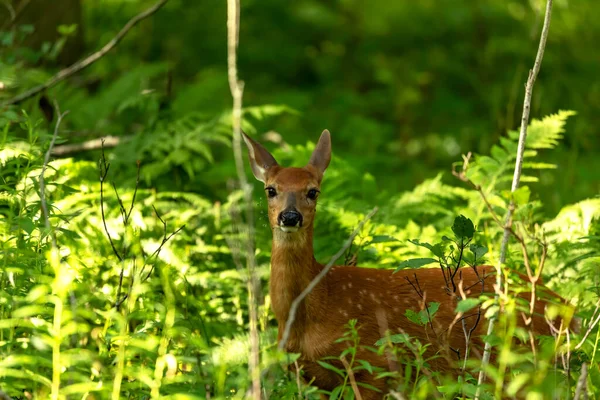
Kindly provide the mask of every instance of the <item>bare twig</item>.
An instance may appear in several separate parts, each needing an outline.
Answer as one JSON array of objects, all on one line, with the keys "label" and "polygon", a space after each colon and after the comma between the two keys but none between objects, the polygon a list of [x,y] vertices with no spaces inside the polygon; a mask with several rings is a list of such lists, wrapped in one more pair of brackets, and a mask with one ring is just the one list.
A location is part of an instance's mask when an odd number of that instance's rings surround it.
[{"label": "bare twig", "polygon": [[40,201],[46,229],[51,237],[53,247],[57,249],[57,244],[56,237],[51,228],[45,193],[45,185],[44,174],[48,165],[51,153],[58,134],[59,128],[62,121],[63,117],[69,113],[68,110],[61,114],[58,104],[54,104],[57,111],[58,117],[53,134],[49,147],[45,154],[44,160],[41,172],[39,176],[40,196]]},{"label": "bare twig", "polygon": [[56,146],[53,149],[51,155],[58,157],[64,157],[72,154],[81,152],[101,149],[102,147],[107,148],[115,147],[122,142],[132,139],[132,136],[126,136],[122,137],[109,135],[102,138],[92,139],[81,143],[67,144]]},{"label": "bare twig", "polygon": [[397,400],[406,400],[406,399],[402,393],[392,390],[389,393],[389,395],[393,398]]},{"label": "bare twig", "polygon": [[110,163],[107,163],[104,152],[103,147],[102,149],[101,158],[99,162],[100,178],[100,194],[101,212],[101,216],[103,223],[104,229],[106,233],[113,252],[116,256],[121,263],[123,259],[118,251],[115,246],[107,226],[105,215],[104,206],[104,200],[103,187],[110,167]]},{"label": "bare twig", "polygon": [[130,19],[118,33],[104,46],[98,51],[60,71],[46,82],[30,89],[10,99],[0,103],[0,107],[17,104],[45,90],[54,86],[63,80],[86,68],[97,61],[116,46],[127,34],[131,29],[141,21],[157,12],[162,7],[166,4],[168,0],[160,0],[149,8]]},{"label": "bare twig", "polygon": [[379,210],[376,206],[371,212],[369,212],[352,233],[339,251],[334,255],[331,258],[325,266],[300,294],[299,296],[295,298],[291,305],[288,318],[286,322],[284,332],[281,340],[279,344],[279,349],[283,350],[289,338],[291,327],[295,319],[298,307],[307,295],[316,287],[329,271],[334,264],[344,253],[350,246],[356,236],[360,231],[366,222]]},{"label": "bare twig", "polygon": [[28,7],[32,0],[22,0],[16,9],[12,9],[8,3],[7,7],[12,17],[5,22],[0,29],[0,31],[5,31],[13,26],[18,20],[22,14],[24,10]]},{"label": "bare twig", "polygon": [[[131,202],[129,211],[125,214],[124,219],[125,217],[125,223],[128,223],[130,217],[133,209],[138,190],[139,186],[140,176],[140,172],[141,164],[139,160],[137,160],[136,165],[137,163],[136,180],[135,187]],[[165,227],[166,227],[166,222],[165,224],[159,216],[159,218]],[[156,213],[156,208],[155,211]]]},{"label": "bare twig", "polygon": [[[553,0],[547,0],[544,21],[536,57],[533,68],[529,73],[525,89],[524,103],[523,108],[516,161],[512,184],[511,188],[511,192],[517,191],[520,181],[529,120],[533,88],[535,82],[540,69],[544,53],[549,30]],[[514,202],[511,201],[506,218],[505,227],[500,250],[500,257],[496,279],[496,286],[500,291],[502,286],[502,276],[500,269],[505,262],[509,237],[511,233],[506,227],[510,227],[512,223],[512,215],[514,211]],[[486,341],[480,372],[478,378],[478,382],[475,399],[479,399],[482,385],[485,375],[485,370],[489,362],[491,351],[490,341]],[[495,319],[492,317],[489,321],[488,331],[487,332],[488,336],[493,333]]]},{"label": "bare twig", "polygon": [[[594,312],[591,318],[591,322],[583,337],[580,342],[576,345],[574,349],[577,350],[583,346],[583,345],[592,331],[595,327],[600,321],[600,312],[599,314],[598,312],[600,307],[600,300],[599,300],[596,305],[595,311]],[[596,318],[596,313],[598,313],[597,317]]]},{"label": "bare twig", "polygon": [[581,373],[577,383],[575,394],[573,400],[577,400],[581,397],[582,393],[584,394],[584,398],[587,398],[586,393],[585,395],[586,389],[586,384],[588,372],[588,368],[587,363],[583,362],[581,369]]},{"label": "bare twig", "polygon": [[348,362],[344,356],[343,355],[340,359],[348,375],[349,380],[356,399],[358,400],[362,400],[362,397],[355,379],[354,373],[351,368]]},{"label": "bare twig", "polygon": [[301,368],[298,363],[296,359],[294,362],[295,367],[296,385],[297,383],[298,392],[298,396],[301,398],[303,398],[302,393],[302,388],[301,383],[300,372]]},{"label": "bare twig", "polygon": [[0,400],[12,400],[12,398],[2,391],[0,389]]},{"label": "bare twig", "polygon": [[[159,246],[145,262],[140,271],[140,276],[142,276],[145,268],[148,264],[148,260],[152,259],[153,257],[155,261],[158,257],[163,247],[171,238],[177,234],[183,229],[185,228],[185,224],[180,227],[167,236],[167,225],[153,205],[153,208],[157,217],[163,225],[163,238]],[[154,263],[150,269],[150,270],[146,276],[142,281],[146,281],[152,273],[154,268]]]},{"label": "bare twig", "polygon": [[256,400],[261,399],[258,321],[257,301],[259,290],[255,272],[254,220],[253,209],[252,188],[247,179],[244,169],[241,142],[242,100],[244,83],[238,80],[237,59],[237,49],[239,41],[240,13],[240,0],[227,0],[227,46],[228,80],[233,101],[232,119],[233,141],[233,149],[238,181],[244,195],[246,220],[244,228],[248,232],[245,236],[246,264],[248,272],[248,297],[250,336],[249,370],[252,383],[252,398]]}]

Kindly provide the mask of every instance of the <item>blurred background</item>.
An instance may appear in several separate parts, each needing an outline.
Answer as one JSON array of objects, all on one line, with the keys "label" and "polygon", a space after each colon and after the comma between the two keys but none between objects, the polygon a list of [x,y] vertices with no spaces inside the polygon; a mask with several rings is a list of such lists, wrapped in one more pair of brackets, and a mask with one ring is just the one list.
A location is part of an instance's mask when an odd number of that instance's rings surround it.
[{"label": "blurred background", "polygon": [[[502,135],[519,128],[525,80],[535,57],[543,15],[544,1],[485,0],[460,2],[446,0],[410,2],[344,0],[338,1],[300,0],[284,4],[275,0],[246,0],[242,2],[238,75],[245,82],[244,107],[271,106],[248,112],[247,130],[271,148],[314,142],[325,127],[332,132],[334,154],[362,171],[371,173],[377,183],[365,199],[406,190],[443,170],[443,181],[455,180],[449,173],[451,164],[470,151],[486,154]],[[71,144],[109,135],[128,138],[117,149],[116,161],[135,174],[135,159],[143,160],[145,184],[161,188],[193,190],[217,199],[227,194],[225,179],[234,175],[233,162],[224,136],[215,134],[218,117],[229,110],[231,102],[226,72],[226,2],[171,0],[155,15],[136,26],[117,48],[91,67],[47,92],[71,113],[64,126],[71,132],[64,139]],[[593,0],[556,0],[544,61],[534,92],[531,116],[539,118],[565,109],[578,112],[567,124],[564,145],[546,159],[559,165],[557,170],[540,174],[539,194],[545,198],[544,211],[553,216],[562,206],[600,191],[599,123],[600,91],[599,69],[600,9]],[[0,96],[5,99],[25,88],[44,81],[54,72],[101,47],[134,15],[151,5],[152,1],[60,0],[49,7],[45,0],[8,0],[0,11],[0,24],[18,24],[19,29],[2,37],[0,80],[3,84]],[[32,114],[41,113],[32,100],[23,106]],[[97,153],[79,152],[74,157],[97,159]]]}]

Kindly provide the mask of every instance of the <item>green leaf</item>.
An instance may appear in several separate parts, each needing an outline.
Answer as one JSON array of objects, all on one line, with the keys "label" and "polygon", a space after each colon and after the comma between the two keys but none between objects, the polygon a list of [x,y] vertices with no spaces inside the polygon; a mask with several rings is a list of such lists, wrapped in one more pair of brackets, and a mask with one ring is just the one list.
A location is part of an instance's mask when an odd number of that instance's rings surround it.
[{"label": "green leaf", "polygon": [[357,382],[357,386],[363,387],[376,392],[381,393],[381,390],[369,384],[363,383],[361,382]]},{"label": "green leaf", "polygon": [[429,313],[431,317],[432,319],[438,310],[440,305],[440,303],[438,302],[430,302],[428,305],[428,306]]},{"label": "green leaf", "polygon": [[[403,333],[399,333],[401,334],[396,334],[385,337],[378,340],[375,344],[376,346],[380,346],[391,342],[392,343],[396,344],[401,343],[408,343],[410,339],[410,335]],[[410,311],[414,314],[417,314],[411,311],[413,310],[411,310],[407,310],[407,314]],[[413,322],[418,323],[417,321],[413,321]]]},{"label": "green leaf", "polygon": [[455,312],[458,313],[464,313],[472,309],[480,304],[480,300],[476,298],[466,298],[468,299],[461,300],[457,305]]},{"label": "green leaf", "polygon": [[414,310],[407,309],[405,312],[405,316],[412,322],[418,325],[422,325],[421,318],[420,314],[413,311]]},{"label": "green leaf", "polygon": [[469,246],[469,250],[473,253],[475,260],[479,260],[488,252],[488,248],[484,246],[476,244],[472,244]]},{"label": "green leaf", "polygon": [[521,186],[521,187],[516,190],[517,191],[512,192],[512,198],[516,205],[523,205],[529,202],[530,194],[530,190],[528,186]]},{"label": "green leaf", "polygon": [[371,241],[370,242],[371,244],[378,243],[398,242],[399,242],[399,240],[391,236],[387,235],[376,235],[374,236],[373,236]]},{"label": "green leaf", "polygon": [[438,260],[431,258],[414,258],[416,259],[411,259],[401,262],[395,271],[394,272],[394,273],[406,268],[418,268],[425,265],[438,262]]},{"label": "green leaf", "polygon": [[373,367],[368,361],[360,359],[356,361],[366,370],[371,374],[373,374]]},{"label": "green leaf", "polygon": [[475,232],[475,228],[471,220],[463,215],[460,215],[455,218],[454,223],[452,227],[452,230],[457,237],[458,238],[466,238],[471,239]]},{"label": "green leaf", "polygon": [[345,375],[343,371],[341,369],[337,368],[330,364],[320,360],[316,360],[318,361],[316,362],[324,368],[332,371],[343,377]]},{"label": "green leaf", "polygon": [[71,24],[67,25],[65,24],[61,24],[63,25],[59,25],[57,29],[58,33],[59,33],[64,36],[69,36],[75,33],[77,29],[77,24]]},{"label": "green leaf", "polygon": [[519,391],[525,385],[531,382],[533,378],[530,373],[525,372],[521,372],[523,373],[518,374],[511,379],[506,388],[506,394],[512,397],[516,396]]},{"label": "green leaf", "polygon": [[331,391],[329,399],[335,400],[338,399],[342,390],[343,386],[341,385],[339,385]]},{"label": "green leaf", "polygon": [[430,244],[426,242],[420,242],[419,239],[414,239],[410,240],[409,238],[409,242],[418,246],[426,248],[430,250],[435,256],[439,257],[443,257],[444,255],[444,244],[442,243],[437,243],[433,245]]},{"label": "green leaf", "polygon": [[18,219],[17,220],[20,228],[24,230],[27,234],[31,234],[35,228],[35,224],[32,220],[32,219],[25,216],[20,216],[16,218]]}]

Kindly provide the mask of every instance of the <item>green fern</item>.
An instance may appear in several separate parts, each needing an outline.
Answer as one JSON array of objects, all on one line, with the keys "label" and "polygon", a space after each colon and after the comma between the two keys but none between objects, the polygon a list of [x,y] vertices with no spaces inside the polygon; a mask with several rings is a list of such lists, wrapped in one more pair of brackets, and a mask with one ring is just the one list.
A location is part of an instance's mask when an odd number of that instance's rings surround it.
[{"label": "green fern", "polygon": [[[485,187],[489,190],[501,183],[511,182],[513,178],[514,163],[516,158],[518,143],[519,133],[515,131],[510,131],[507,137],[500,138],[500,145],[493,146],[491,150],[491,156],[476,156],[474,160],[470,162],[466,171],[467,177],[476,184]],[[561,139],[567,119],[571,116],[575,115],[575,111],[559,111],[540,120],[533,119],[529,126],[524,155],[523,172],[521,176],[521,182],[537,182],[537,177],[530,175],[532,171],[551,168],[555,168],[553,164],[534,162],[540,149],[552,149],[556,147]]]}]

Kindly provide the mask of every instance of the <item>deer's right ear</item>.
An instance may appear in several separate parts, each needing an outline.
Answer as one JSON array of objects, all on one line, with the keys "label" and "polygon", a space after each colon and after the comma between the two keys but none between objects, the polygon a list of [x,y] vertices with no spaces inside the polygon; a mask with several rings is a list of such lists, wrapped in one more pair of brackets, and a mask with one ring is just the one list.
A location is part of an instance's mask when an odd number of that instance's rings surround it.
[{"label": "deer's right ear", "polygon": [[273,167],[278,165],[273,156],[261,145],[252,139],[243,132],[241,132],[243,138],[248,148],[249,159],[252,171],[256,179],[264,183],[266,182],[268,170]]}]

